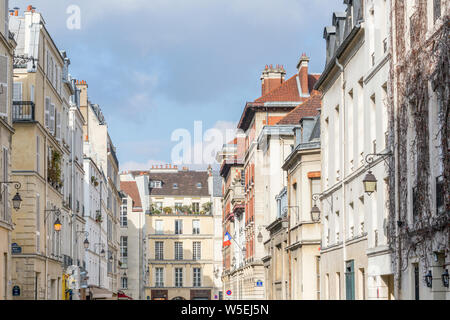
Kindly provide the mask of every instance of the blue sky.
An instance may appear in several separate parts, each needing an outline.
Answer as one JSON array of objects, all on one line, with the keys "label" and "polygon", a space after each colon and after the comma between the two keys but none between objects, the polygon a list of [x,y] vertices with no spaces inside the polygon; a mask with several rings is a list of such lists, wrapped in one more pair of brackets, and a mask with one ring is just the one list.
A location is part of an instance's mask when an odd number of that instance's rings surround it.
[{"label": "blue sky", "polygon": [[[66,50],[72,62],[70,72],[75,78],[89,82],[89,100],[100,105],[106,117],[111,137],[117,148],[121,169],[146,169],[153,164],[172,163],[171,150],[178,143],[171,141],[172,131],[182,128],[194,132],[194,121],[202,121],[204,131],[211,128],[222,130],[234,127],[239,120],[246,102],[255,100],[261,93],[260,75],[266,64],[284,64],[288,78],[296,73],[296,64],[303,51],[310,55],[310,72],[319,73],[323,70],[325,61],[325,43],[322,37],[324,27],[331,24],[332,11],[344,11],[343,0],[126,0],[46,0],[32,1],[10,0],[10,7],[20,7],[21,12],[30,4],[43,14],[47,26],[60,50]],[[66,22],[70,15],[66,11],[71,4],[80,7],[81,29],[68,29]]]}]

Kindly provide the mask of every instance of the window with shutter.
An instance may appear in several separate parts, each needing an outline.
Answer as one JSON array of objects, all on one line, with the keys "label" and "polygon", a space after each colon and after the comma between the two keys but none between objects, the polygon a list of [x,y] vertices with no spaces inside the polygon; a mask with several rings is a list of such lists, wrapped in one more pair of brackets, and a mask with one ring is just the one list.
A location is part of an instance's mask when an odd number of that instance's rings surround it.
[{"label": "window with shutter", "polygon": [[[2,191],[4,200],[3,201],[3,215],[4,213],[3,220],[7,222],[11,221],[10,220],[10,217],[8,207],[8,201],[5,201],[7,198],[8,193],[9,195],[8,188],[8,184],[4,184],[4,187]],[[9,153],[8,149],[4,147],[3,150],[3,181],[9,181],[9,176],[8,172],[9,166]]]},{"label": "window with shutter", "polygon": [[22,92],[23,84],[20,82],[14,82],[13,93],[13,101],[22,101]]},{"label": "window with shutter", "polygon": [[36,170],[39,174],[40,170],[40,137],[38,136],[36,136]]},{"label": "window with shutter", "polygon": [[7,116],[8,114],[8,57],[1,55],[0,56],[0,116]]},{"label": "window with shutter", "polygon": [[60,113],[56,111],[56,138],[57,140],[61,140],[61,113]]},{"label": "window with shutter", "polygon": [[50,132],[53,134],[55,134],[55,105],[53,104],[51,104],[50,111]]},{"label": "window with shutter", "polygon": [[46,128],[50,128],[50,99],[51,98],[47,97],[45,99],[45,126]]},{"label": "window with shutter", "polygon": [[35,89],[34,85],[31,85],[30,88],[30,101],[35,102]]}]

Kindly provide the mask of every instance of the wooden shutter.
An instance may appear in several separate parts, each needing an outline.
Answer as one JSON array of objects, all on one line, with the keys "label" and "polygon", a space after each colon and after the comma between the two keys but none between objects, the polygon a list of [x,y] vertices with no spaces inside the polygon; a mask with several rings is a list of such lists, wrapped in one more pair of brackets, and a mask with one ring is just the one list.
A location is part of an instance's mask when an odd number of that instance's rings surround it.
[{"label": "wooden shutter", "polygon": [[0,56],[0,116],[4,116],[7,117],[8,113],[8,57],[1,55]]},{"label": "wooden shutter", "polygon": [[13,93],[13,101],[22,101],[23,84],[20,82],[14,82]]},{"label": "wooden shutter", "polygon": [[46,128],[50,128],[50,99],[51,98],[47,97],[45,99],[45,126]]},{"label": "wooden shutter", "polygon": [[52,104],[50,106],[50,132],[53,134],[55,134],[55,106],[56,105]]},{"label": "wooden shutter", "polygon": [[56,138],[57,140],[61,140],[61,113],[56,111],[55,113],[56,121]]},{"label": "wooden shutter", "polygon": [[35,102],[35,89],[34,85],[30,85],[30,100],[31,102]]},{"label": "wooden shutter", "polygon": [[36,170],[39,174],[40,170],[40,138],[38,134],[36,137]]}]

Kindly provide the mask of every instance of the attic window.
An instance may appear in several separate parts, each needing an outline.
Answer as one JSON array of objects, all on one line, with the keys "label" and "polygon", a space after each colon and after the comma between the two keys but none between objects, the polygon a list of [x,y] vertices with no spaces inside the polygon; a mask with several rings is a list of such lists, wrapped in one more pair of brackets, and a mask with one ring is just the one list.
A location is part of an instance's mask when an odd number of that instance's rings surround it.
[{"label": "attic window", "polygon": [[150,181],[150,188],[162,188],[162,181]]},{"label": "attic window", "polygon": [[196,187],[199,189],[203,188],[202,187],[202,183],[197,183]]},{"label": "attic window", "polygon": [[173,184],[173,189],[178,189],[178,184],[176,183]]}]

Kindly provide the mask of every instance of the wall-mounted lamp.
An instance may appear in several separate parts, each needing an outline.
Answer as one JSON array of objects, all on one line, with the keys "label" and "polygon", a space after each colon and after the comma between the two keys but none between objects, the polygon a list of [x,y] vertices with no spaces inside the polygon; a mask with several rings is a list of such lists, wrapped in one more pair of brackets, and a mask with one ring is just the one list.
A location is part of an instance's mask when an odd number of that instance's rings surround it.
[{"label": "wall-mounted lamp", "polygon": [[432,288],[432,282],[433,278],[432,277],[432,272],[430,269],[427,274],[426,274],[424,278],[425,278],[425,281],[428,288]]},{"label": "wall-mounted lamp", "polygon": [[[17,211],[19,211],[21,207],[22,199],[18,191],[21,187],[21,183],[19,182],[9,182],[5,181],[7,182],[0,182],[1,185],[6,184],[14,184],[17,191],[16,195],[14,196],[12,200],[13,204],[13,208]],[[2,195],[0,192],[0,202],[2,199]]]},{"label": "wall-mounted lamp", "polygon": [[[377,180],[375,176],[373,175],[372,171],[369,170],[363,181],[364,186],[364,190],[369,196],[376,191],[377,184]],[[366,163],[370,165],[375,161],[374,157],[380,157],[384,160],[385,160],[393,155],[391,151],[387,153],[383,154],[368,154],[365,159]],[[389,162],[387,162],[388,167],[389,166]]]},{"label": "wall-mounted lamp", "polygon": [[449,288],[449,273],[447,268],[442,275],[442,282],[444,287]]}]

